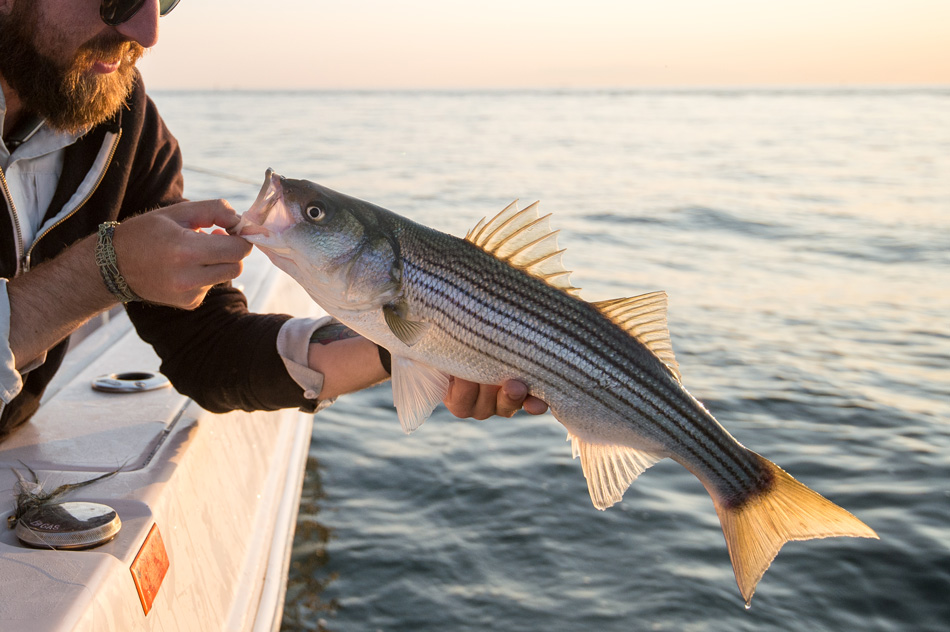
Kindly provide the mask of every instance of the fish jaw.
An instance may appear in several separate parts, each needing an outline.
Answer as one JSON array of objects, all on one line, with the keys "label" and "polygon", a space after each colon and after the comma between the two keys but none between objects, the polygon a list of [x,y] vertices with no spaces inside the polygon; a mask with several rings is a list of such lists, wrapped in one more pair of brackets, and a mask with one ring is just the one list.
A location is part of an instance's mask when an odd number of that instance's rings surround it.
[{"label": "fish jaw", "polygon": [[290,206],[286,203],[283,184],[284,178],[268,167],[261,189],[250,207],[241,217],[238,223],[230,232],[257,246],[277,267],[294,278],[299,278],[305,274],[300,268],[300,259],[286,241],[287,232],[299,223]]},{"label": "fish jaw", "polygon": [[298,220],[294,217],[284,201],[282,182],[284,178],[269,168],[265,174],[265,179],[256,199],[249,209],[242,216],[239,223],[232,232],[261,247],[275,248],[280,246],[282,241],[280,238],[284,231],[296,224]]}]

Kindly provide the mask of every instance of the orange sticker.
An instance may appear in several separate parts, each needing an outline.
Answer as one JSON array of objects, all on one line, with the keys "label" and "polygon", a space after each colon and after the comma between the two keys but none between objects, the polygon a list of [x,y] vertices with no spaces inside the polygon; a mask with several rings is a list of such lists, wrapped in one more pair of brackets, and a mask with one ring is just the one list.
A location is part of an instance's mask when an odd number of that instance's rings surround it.
[{"label": "orange sticker", "polygon": [[130,567],[132,576],[145,614],[148,614],[169,567],[169,559],[157,524],[153,524],[151,529]]}]

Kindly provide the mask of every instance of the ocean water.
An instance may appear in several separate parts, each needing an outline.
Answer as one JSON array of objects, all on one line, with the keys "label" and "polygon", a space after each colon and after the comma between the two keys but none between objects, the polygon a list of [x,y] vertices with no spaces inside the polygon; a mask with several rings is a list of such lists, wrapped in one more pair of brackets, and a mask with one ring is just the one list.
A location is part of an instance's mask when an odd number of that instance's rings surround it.
[{"label": "ocean water", "polygon": [[517,197],[552,213],[574,284],[592,301],[664,289],[670,296],[669,325],[686,386],[741,441],[861,518],[881,535],[880,541],[844,538],[788,543],[762,579],[750,610],[743,608],[713,505],[698,480],[669,460],[646,471],[615,507],[601,513],[592,507],[578,461],[572,461],[564,429],[549,415],[477,422],[456,420],[442,408],[412,437],[400,432],[388,384],[346,397],[317,415],[288,588],[283,630],[379,631],[882,630],[950,630],[950,89],[896,90],[744,90],[484,92],[155,93],[156,100],[183,147],[189,197],[226,197],[241,211],[251,203],[268,166],[289,177],[311,179],[458,235]]}]

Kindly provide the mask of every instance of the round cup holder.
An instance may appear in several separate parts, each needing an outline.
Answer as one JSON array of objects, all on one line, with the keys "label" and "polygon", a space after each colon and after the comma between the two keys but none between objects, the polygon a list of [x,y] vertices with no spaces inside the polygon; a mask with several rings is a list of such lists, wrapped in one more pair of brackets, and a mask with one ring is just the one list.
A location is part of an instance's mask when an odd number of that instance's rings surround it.
[{"label": "round cup holder", "polygon": [[161,373],[146,371],[133,371],[103,375],[95,378],[92,383],[92,388],[98,391],[114,393],[130,393],[145,392],[170,386],[169,380]]}]

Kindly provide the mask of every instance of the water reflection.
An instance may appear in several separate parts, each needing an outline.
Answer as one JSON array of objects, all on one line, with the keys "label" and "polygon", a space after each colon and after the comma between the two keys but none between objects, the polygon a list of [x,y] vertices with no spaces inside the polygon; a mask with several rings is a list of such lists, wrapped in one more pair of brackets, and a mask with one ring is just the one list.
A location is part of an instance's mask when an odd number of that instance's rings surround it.
[{"label": "water reflection", "polygon": [[[609,512],[594,511],[561,429],[553,420],[520,418],[504,423],[457,423],[438,414],[410,438],[401,435],[388,387],[351,395],[320,413],[298,526],[283,629],[349,631],[620,630],[819,630],[946,631],[950,615],[950,424],[950,338],[947,334],[950,259],[950,91],[923,92],[589,93],[578,94],[250,93],[164,95],[159,106],[193,165],[259,182],[267,165],[378,203],[457,236],[516,197],[554,213],[573,280],[591,301],[662,289],[670,294],[670,330],[687,386],[736,436],[877,529],[881,542],[831,540],[787,545],[760,586],[752,611],[742,610],[712,503],[696,479],[672,462],[657,464]],[[240,211],[248,207],[258,187],[188,171],[189,198],[227,197]]]},{"label": "water reflection", "polygon": [[308,631],[329,632],[325,617],[334,615],[339,605],[335,599],[325,600],[323,594],[326,587],[336,579],[336,574],[326,569],[328,560],[327,546],[333,531],[320,521],[321,502],[325,497],[321,477],[321,466],[312,454],[308,459],[296,527],[287,585],[286,605],[280,630],[286,632]]}]

